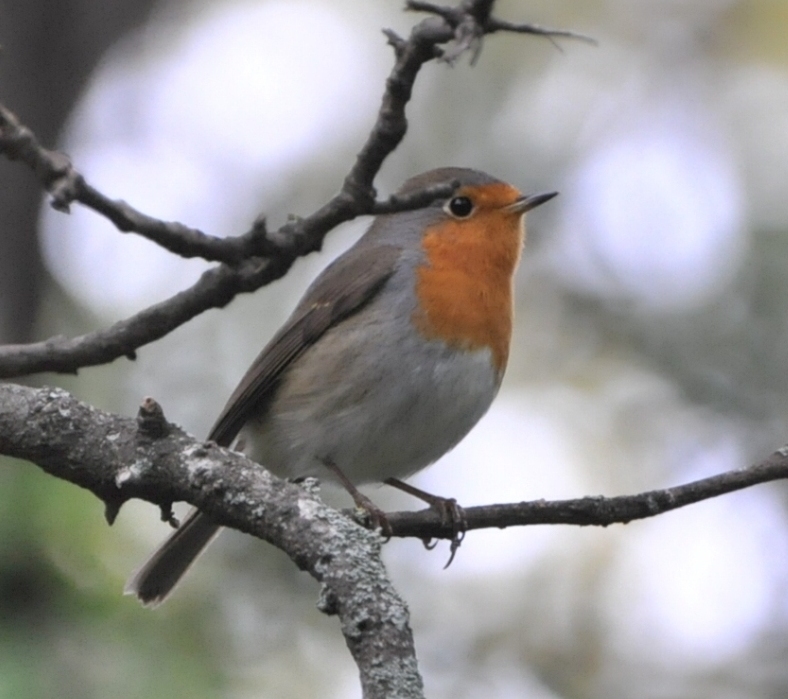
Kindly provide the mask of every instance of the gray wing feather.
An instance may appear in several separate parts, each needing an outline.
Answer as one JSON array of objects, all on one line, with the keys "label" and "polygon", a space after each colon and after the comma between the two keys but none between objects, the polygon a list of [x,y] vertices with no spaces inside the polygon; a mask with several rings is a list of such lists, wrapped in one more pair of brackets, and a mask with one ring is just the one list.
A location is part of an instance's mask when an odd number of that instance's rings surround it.
[{"label": "gray wing feather", "polygon": [[211,430],[209,439],[228,447],[251,414],[259,414],[277,386],[280,378],[287,367],[330,328],[357,311],[373,298],[394,271],[401,251],[397,246],[356,246],[332,263],[313,283],[289,319],[254,361],[234,392]]}]

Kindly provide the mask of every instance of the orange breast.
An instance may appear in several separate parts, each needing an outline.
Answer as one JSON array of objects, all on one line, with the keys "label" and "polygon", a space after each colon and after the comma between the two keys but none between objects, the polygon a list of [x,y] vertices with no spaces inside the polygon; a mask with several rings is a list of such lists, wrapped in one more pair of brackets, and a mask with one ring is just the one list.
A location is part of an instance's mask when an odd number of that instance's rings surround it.
[{"label": "orange breast", "polygon": [[518,198],[519,192],[509,185],[493,184],[473,188],[473,198],[477,205],[476,212],[466,220],[448,219],[429,229],[422,242],[427,262],[417,269],[416,292],[421,305],[413,318],[417,327],[427,339],[439,339],[455,347],[472,350],[490,348],[496,369],[501,374],[505,368],[509,353],[513,316],[513,276],[519,260],[524,238],[523,216],[501,209]]}]

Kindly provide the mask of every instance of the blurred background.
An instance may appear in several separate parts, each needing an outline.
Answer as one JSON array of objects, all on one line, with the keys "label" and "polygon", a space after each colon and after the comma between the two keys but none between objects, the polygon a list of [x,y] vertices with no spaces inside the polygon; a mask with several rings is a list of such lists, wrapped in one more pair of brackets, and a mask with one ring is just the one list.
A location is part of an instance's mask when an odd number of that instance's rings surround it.
[{"label": "blurred background", "polygon": [[[426,65],[408,109],[411,131],[376,180],[382,196],[391,193],[407,176],[444,164],[482,168],[530,192],[560,189],[561,197],[529,216],[529,238],[517,283],[518,321],[509,372],[495,406],[465,441],[413,483],[468,504],[639,492],[745,466],[785,443],[788,409],[788,4],[782,0],[511,0],[497,3],[497,15],[594,35],[600,46],[506,34],[488,38],[477,66]],[[0,0],[0,97],[45,143],[65,150],[92,184],[148,213],[222,235],[241,234],[260,211],[277,227],[291,214],[309,214],[337,190],[373,120],[392,57],[380,28],[406,33],[420,17],[402,12],[400,0],[61,0]],[[788,696],[788,500],[784,483],[747,490],[647,521],[609,528],[537,527],[470,533],[451,568],[443,570],[448,547],[426,552],[417,540],[391,541],[384,551],[395,584],[408,601],[428,697],[559,699],[779,698]],[[168,532],[153,506],[131,502],[110,529],[96,498],[21,463],[2,459],[0,471],[0,699],[44,697],[359,698],[357,675],[335,620],[316,611],[317,585],[270,545],[226,532],[166,606],[154,612],[121,595],[124,579]],[[76,206],[69,217],[49,210],[33,177],[23,166],[0,160],[0,341],[17,342],[102,328],[191,284],[207,265],[173,256]],[[359,236],[369,221],[357,221],[330,234],[323,253],[299,261],[287,278],[220,311],[209,312],[128,360],[81,371],[77,377],[35,376],[33,382],[62,385],[93,405],[133,416],[143,396],[155,396],[170,419],[204,436],[237,380],[319,270]],[[408,497],[373,488],[370,496],[387,508],[419,508]]]}]

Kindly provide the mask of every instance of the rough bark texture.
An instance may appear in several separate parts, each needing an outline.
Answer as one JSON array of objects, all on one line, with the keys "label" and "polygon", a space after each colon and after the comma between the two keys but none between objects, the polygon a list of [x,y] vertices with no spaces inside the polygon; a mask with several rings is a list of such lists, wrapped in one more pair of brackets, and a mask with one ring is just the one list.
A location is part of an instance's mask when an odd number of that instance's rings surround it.
[{"label": "rough bark texture", "polygon": [[326,505],[316,496],[314,480],[298,486],[276,478],[241,455],[209,443],[201,443],[178,428],[150,417],[150,401],[138,420],[107,414],[79,401],[61,389],[0,385],[0,453],[29,460],[50,474],[90,490],[106,503],[108,521],[112,521],[123,502],[133,496],[167,507],[174,501],[188,501],[210,515],[216,522],[262,538],[285,551],[297,565],[322,583],[321,610],[338,616],[348,646],[359,668],[364,697],[413,699],[423,697],[407,607],[390,583],[380,557],[382,539]]}]

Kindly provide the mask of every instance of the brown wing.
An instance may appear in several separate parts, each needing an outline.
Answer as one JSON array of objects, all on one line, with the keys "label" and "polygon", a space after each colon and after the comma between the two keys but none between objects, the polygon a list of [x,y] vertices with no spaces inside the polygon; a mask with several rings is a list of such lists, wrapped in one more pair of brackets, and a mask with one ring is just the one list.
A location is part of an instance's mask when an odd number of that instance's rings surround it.
[{"label": "brown wing", "polygon": [[256,358],[234,392],[211,430],[209,439],[228,447],[244,424],[264,403],[272,394],[282,374],[290,364],[329,329],[364,306],[380,289],[393,272],[400,253],[399,247],[383,245],[354,247],[335,261],[317,278],[286,323]]}]

